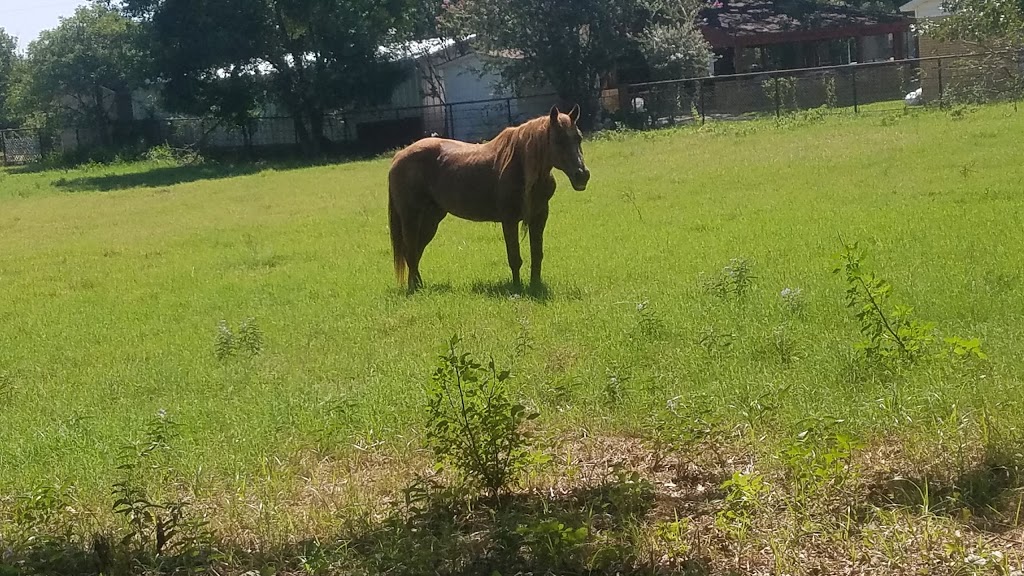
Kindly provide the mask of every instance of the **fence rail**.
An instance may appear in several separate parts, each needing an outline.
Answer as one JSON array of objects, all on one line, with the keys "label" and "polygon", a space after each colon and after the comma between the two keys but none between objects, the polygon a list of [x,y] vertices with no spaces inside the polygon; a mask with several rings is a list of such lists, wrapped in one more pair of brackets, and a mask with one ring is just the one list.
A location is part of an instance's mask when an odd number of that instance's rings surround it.
[{"label": "fence rail", "polygon": [[[766,71],[625,85],[603,93],[595,130],[627,126],[641,130],[682,123],[742,119],[768,115],[781,116],[794,111],[821,108],[853,113],[903,109],[909,96],[913,104],[944,106],[952,103],[1018,99],[1024,94],[1024,60],[1021,53],[995,52],[786,70]],[[339,147],[359,153],[379,153],[431,134],[467,141],[485,141],[507,127],[546,112],[559,99],[553,94],[471,101],[412,107],[381,108],[353,111],[327,116],[324,137]],[[179,147],[193,147],[206,151],[248,149],[252,151],[298,148],[299,142],[293,119],[285,117],[256,118],[245,130],[227,126],[205,118],[176,118],[136,121],[133,131],[144,147],[164,143]],[[72,127],[60,131],[47,149],[40,133],[27,130],[0,131],[4,164],[29,162],[52,150],[61,153],[89,152],[109,140],[94,129]]]}]

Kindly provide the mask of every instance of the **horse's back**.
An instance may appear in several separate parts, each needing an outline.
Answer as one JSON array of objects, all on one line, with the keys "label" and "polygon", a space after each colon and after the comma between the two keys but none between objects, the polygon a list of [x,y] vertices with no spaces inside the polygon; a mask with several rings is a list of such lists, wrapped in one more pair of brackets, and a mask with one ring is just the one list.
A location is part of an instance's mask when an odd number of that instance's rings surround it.
[{"label": "horse's back", "polygon": [[444,210],[462,218],[491,221],[503,219],[508,212],[515,210],[499,186],[500,172],[496,165],[496,157],[489,146],[435,137],[428,137],[420,140],[399,151],[393,159],[389,175],[391,197],[402,203],[418,203],[420,198],[428,198]]}]

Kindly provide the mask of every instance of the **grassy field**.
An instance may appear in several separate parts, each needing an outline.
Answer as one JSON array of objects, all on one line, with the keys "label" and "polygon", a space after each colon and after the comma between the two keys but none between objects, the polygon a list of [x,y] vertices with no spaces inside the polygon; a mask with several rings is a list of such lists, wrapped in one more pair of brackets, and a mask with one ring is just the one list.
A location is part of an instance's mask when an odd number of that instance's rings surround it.
[{"label": "grassy field", "polygon": [[[0,572],[46,562],[77,573],[97,553],[91,534],[123,535],[131,516],[112,512],[112,486],[133,473],[152,499],[190,502],[189,515],[210,522],[193,558],[149,554],[144,518],[132,554],[152,572],[207,562],[224,574],[257,567],[292,573],[616,573],[868,573],[1008,573],[1021,569],[1024,330],[1023,114],[1006,105],[965,111],[824,118],[811,115],[683,130],[601,136],[584,145],[593,177],[588,192],[573,192],[561,174],[548,225],[544,291],[521,296],[511,293],[500,227],[446,219],[423,261],[426,290],[406,298],[393,279],[385,210],[387,160],[313,166],[137,163],[56,170],[6,169],[0,177]],[[537,449],[552,458],[522,481],[514,522],[558,517],[565,531],[515,530],[458,497],[443,510],[415,513],[402,505],[402,488],[433,468],[424,444],[426,385],[452,335],[461,334],[465,350],[511,369],[513,392],[541,414],[533,423]],[[860,323],[846,304],[847,282],[832,272],[842,239],[866,249],[864,267],[892,283],[887,313],[899,302],[936,328],[927,356],[911,364],[878,366],[860,357]],[[262,351],[223,356],[223,321],[238,339],[248,319]],[[987,360],[942,358],[948,336],[979,339]],[[119,470],[120,456],[148,442],[159,448],[159,467]],[[41,556],[38,535],[47,535],[60,560]],[[807,435],[809,418],[837,433]],[[639,475],[627,481],[617,463]]]}]

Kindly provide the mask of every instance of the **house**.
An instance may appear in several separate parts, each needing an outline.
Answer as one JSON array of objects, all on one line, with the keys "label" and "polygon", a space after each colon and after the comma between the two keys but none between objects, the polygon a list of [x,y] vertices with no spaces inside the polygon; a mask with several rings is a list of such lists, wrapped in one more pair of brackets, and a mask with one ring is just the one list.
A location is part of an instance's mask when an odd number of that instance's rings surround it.
[{"label": "house", "polygon": [[432,38],[381,49],[383,54],[400,64],[406,72],[405,80],[394,89],[386,110],[361,112],[350,119],[363,139],[372,138],[381,141],[370,144],[376,148],[400,145],[432,133],[465,141],[481,141],[491,138],[506,127],[546,112],[551,105],[550,90],[543,86],[517,94],[506,85],[494,65],[502,59],[515,58],[515,54],[487,54],[474,47],[474,35],[462,40]]},{"label": "house", "polygon": [[821,3],[810,0],[791,0],[779,2],[756,0],[726,0],[716,2],[702,10],[699,17],[699,27],[716,54],[714,75],[722,75],[770,70],[793,69],[901,59],[911,56],[910,32],[911,21],[905,15],[859,9],[845,5]]}]

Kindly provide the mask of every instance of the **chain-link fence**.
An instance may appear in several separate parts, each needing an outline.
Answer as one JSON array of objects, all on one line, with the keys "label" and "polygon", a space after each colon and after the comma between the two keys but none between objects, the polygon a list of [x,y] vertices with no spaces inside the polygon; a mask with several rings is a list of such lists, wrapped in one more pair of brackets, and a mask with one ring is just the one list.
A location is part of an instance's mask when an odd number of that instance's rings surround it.
[{"label": "chain-link fence", "polygon": [[975,55],[948,56],[807,69],[764,72],[639,84],[621,88],[620,99],[626,102],[625,120],[634,127],[652,127],[711,119],[738,119],[766,115],[780,116],[795,111],[823,108],[854,113],[903,109],[908,106],[929,105],[939,106],[1021,98],[1024,94],[1024,69],[1020,54],[988,53]]},{"label": "chain-link fence", "polygon": [[[626,126],[642,129],[692,122],[741,119],[821,108],[850,113],[895,110],[917,105],[945,106],[959,103],[1021,98],[1024,94],[1024,61],[1019,53],[985,53],[709,77],[620,86],[603,94],[596,129]],[[506,98],[402,108],[379,108],[328,115],[324,120],[323,136],[338,149],[361,154],[379,153],[400,147],[426,136],[435,135],[471,142],[488,140],[503,129],[547,112],[559,99],[553,94],[519,98]],[[144,145],[166,144],[208,151],[229,150],[269,151],[274,149],[293,150],[300,146],[299,132],[291,117],[260,117],[244,127],[230,126],[211,119],[185,118],[139,121],[134,132]],[[5,164],[38,158],[40,138],[24,131],[14,131],[5,137]],[[101,145],[92,129],[65,129],[54,146],[61,152],[87,151]]]},{"label": "chain-link fence", "polygon": [[3,165],[23,164],[39,160],[43,155],[42,136],[40,130],[24,129],[10,129],[0,131],[0,159]]}]

